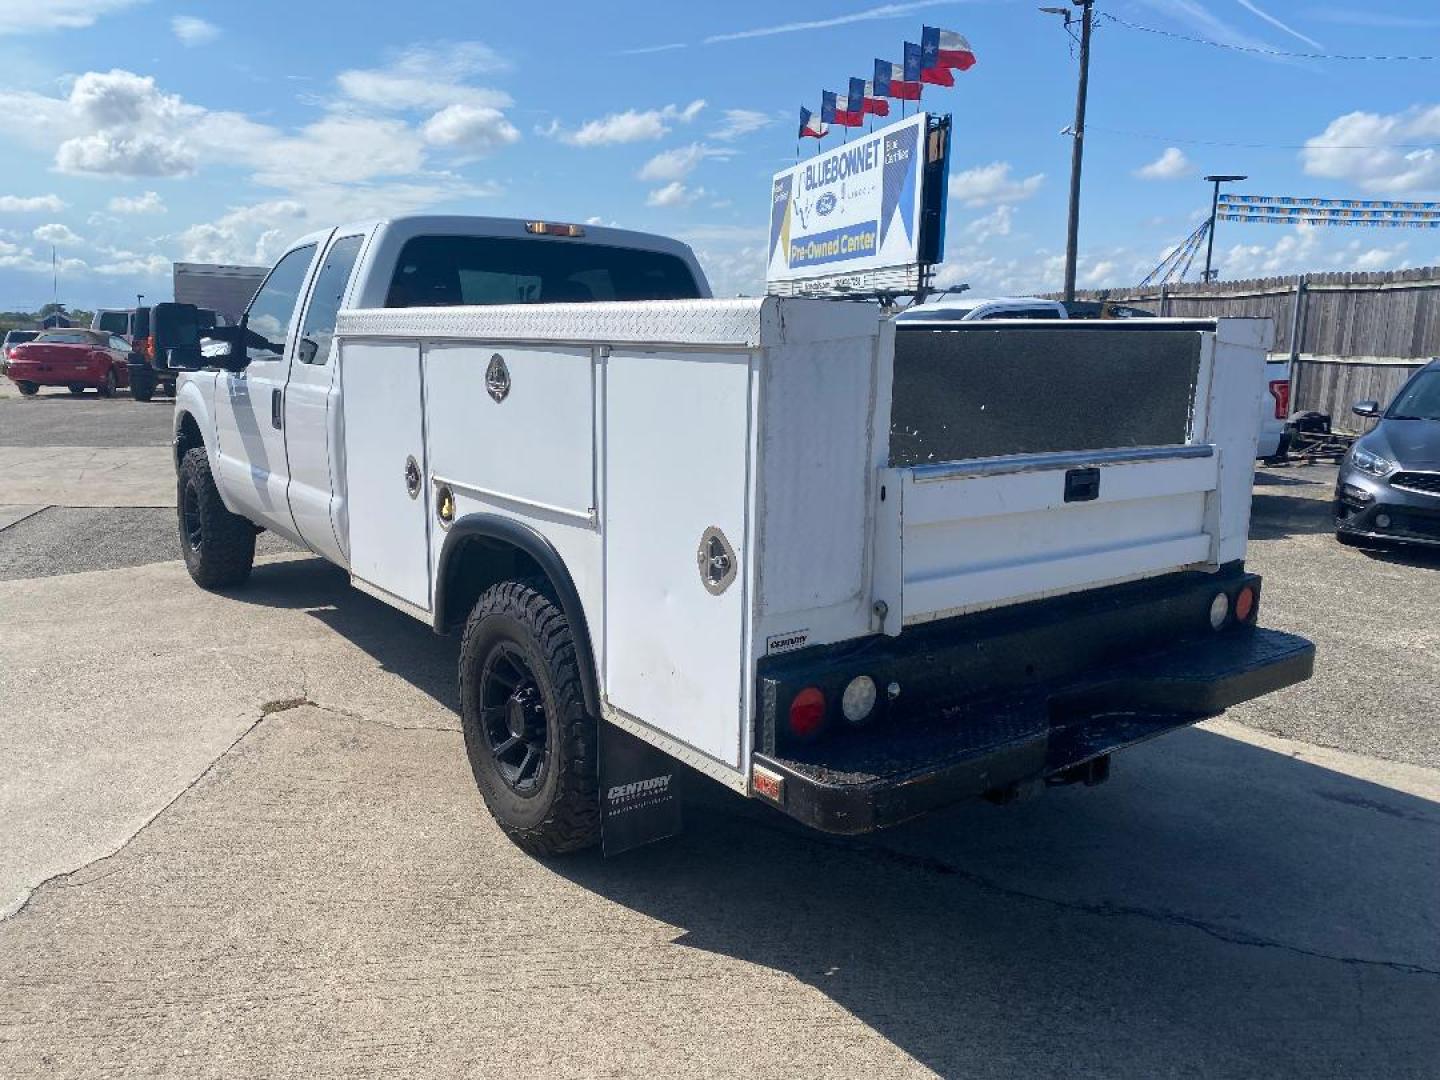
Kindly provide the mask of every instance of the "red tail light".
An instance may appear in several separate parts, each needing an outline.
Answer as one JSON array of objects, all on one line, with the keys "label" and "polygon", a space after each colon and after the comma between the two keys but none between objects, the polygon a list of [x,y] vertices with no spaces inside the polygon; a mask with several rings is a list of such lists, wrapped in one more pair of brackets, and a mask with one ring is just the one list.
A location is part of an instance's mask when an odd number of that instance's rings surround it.
[{"label": "red tail light", "polygon": [[140,338],[139,347],[139,351],[146,360],[153,362],[155,353],[153,338],[149,337]]},{"label": "red tail light", "polygon": [[788,717],[788,727],[791,735],[800,739],[810,738],[819,733],[825,722],[826,702],[823,694],[817,687],[808,687],[799,691],[791,701]]},{"label": "red tail light", "polygon": [[1274,418],[1284,420],[1289,416],[1290,394],[1290,380],[1285,380],[1274,380],[1269,382],[1269,391],[1274,399]]},{"label": "red tail light", "polygon": [[1235,617],[1238,622],[1245,623],[1252,621],[1256,613],[1256,593],[1252,586],[1246,585],[1237,595],[1233,606]]}]

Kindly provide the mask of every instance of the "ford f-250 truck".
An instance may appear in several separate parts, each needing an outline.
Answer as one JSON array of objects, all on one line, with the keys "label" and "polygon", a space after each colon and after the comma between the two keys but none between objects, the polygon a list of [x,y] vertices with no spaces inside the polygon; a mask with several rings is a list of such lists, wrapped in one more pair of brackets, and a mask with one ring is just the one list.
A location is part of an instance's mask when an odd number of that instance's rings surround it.
[{"label": "ford f-250 truck", "polygon": [[641,233],[542,222],[417,217],[343,226],[302,238],[273,268],[239,324],[169,350],[180,375],[174,425],[180,531],[190,575],[204,588],[238,587],[250,574],[257,529],[271,529],[347,570],[354,587],[463,641],[458,672],[463,734],[477,784],[497,821],[527,851],[556,854],[597,842],[614,851],[677,829],[679,762],[820,830],[855,834],[894,824],[968,795],[1005,800],[1046,784],[1104,780],[1112,752],[1309,676],[1314,648],[1304,639],[1257,627],[1261,580],[1243,567],[1267,323],[1244,320],[1099,322],[1057,333],[1053,323],[975,324],[961,343],[985,361],[955,364],[953,341],[903,334],[867,303],[773,298],[714,300],[688,247]]}]

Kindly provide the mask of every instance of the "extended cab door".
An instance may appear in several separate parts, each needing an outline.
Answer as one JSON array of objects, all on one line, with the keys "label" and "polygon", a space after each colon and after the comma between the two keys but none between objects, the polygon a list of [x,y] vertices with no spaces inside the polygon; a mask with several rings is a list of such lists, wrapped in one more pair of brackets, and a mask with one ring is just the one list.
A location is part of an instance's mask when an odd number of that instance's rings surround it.
[{"label": "extended cab door", "polygon": [[317,252],[325,237],[321,237],[289,251],[274,267],[253,298],[246,314],[248,364],[243,371],[222,373],[216,382],[215,413],[220,489],[230,509],[291,539],[300,540],[289,510],[283,398],[296,336],[293,332],[302,293]]}]

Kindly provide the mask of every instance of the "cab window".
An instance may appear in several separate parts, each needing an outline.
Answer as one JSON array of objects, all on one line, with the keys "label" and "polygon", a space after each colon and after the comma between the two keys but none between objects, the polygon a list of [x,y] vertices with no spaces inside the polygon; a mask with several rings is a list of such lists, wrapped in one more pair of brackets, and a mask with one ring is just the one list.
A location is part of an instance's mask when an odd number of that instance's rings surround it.
[{"label": "cab window", "polygon": [[279,360],[283,357],[299,295],[317,248],[312,244],[291,251],[278,262],[254,296],[247,312],[248,354],[251,361]]},{"label": "cab window", "polygon": [[126,334],[129,330],[129,313],[122,311],[101,312],[97,329],[112,334]]},{"label": "cab window", "polygon": [[128,352],[131,347],[123,338],[113,335],[109,337],[109,347],[113,350]]},{"label": "cab window", "polygon": [[331,246],[319,271],[302,326],[300,344],[296,354],[301,362],[319,365],[327,364],[338,313],[364,237],[356,235],[340,238]]}]

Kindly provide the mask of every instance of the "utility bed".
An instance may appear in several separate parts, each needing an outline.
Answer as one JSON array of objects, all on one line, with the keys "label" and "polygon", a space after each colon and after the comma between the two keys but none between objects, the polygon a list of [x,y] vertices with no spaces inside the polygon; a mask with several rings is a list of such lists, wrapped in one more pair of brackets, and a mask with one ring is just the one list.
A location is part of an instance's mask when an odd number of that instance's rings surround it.
[{"label": "utility bed", "polygon": [[[1258,683],[1232,675],[1266,652],[1249,635],[1224,649],[1188,650],[1217,591],[1240,587],[1245,545],[1254,444],[1253,411],[1226,404],[1257,392],[1267,324],[1242,320],[1134,323],[1056,332],[1052,322],[961,330],[974,355],[927,347],[953,331],[899,333],[867,304],[771,299],[344,312],[338,322],[345,417],[350,565],[357,584],[444,627],[466,611],[434,602],[469,517],[509,519],[542,532],[569,570],[592,642],[603,718],[738,789],[750,791],[756,764],[816,793],[905,785],[928,768],[967,771],[961,794],[1066,771],[1088,758],[1058,747],[1071,728],[1054,720],[1054,702],[1111,677],[1117,655],[1099,653],[1079,611],[1050,616],[1034,602],[1075,593],[1107,612],[1132,666],[1162,646],[1170,669],[1191,662],[1219,687],[1160,710],[1124,698],[1124,709],[1153,715],[1145,732],[1211,715]],[[1010,685],[1015,659],[991,624],[966,617],[996,608],[1021,630],[1026,656],[1040,634],[1057,668]],[[786,709],[802,682],[825,693],[823,734],[784,755]],[[1180,581],[1190,599],[1183,625],[1163,633],[1147,612],[1165,588],[1106,589],[1129,582]],[[880,683],[882,700],[854,731],[838,714],[845,683],[864,671]],[[839,823],[817,808],[811,823],[844,829],[894,818],[877,803]],[[398,480],[409,457],[427,481],[412,495]],[[1088,730],[1079,743],[1124,744]],[[388,470],[397,483],[366,482]]]}]

